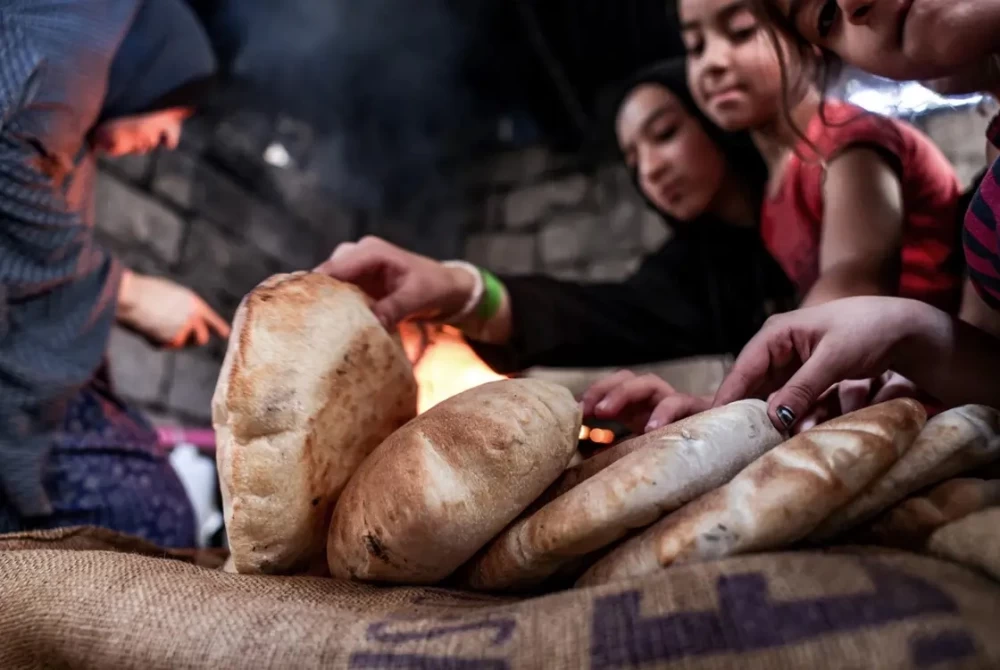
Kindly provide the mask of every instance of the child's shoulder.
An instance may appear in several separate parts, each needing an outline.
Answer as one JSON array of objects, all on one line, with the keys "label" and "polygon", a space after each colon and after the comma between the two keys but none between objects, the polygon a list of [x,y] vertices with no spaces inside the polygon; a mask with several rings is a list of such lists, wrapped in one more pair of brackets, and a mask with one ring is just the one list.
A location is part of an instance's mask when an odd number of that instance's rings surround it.
[{"label": "child's shoulder", "polygon": [[823,105],[810,125],[809,139],[829,158],[851,145],[862,144],[875,145],[896,155],[902,155],[910,138],[909,129],[902,122],[864,109],[856,105],[838,100],[828,100]]}]

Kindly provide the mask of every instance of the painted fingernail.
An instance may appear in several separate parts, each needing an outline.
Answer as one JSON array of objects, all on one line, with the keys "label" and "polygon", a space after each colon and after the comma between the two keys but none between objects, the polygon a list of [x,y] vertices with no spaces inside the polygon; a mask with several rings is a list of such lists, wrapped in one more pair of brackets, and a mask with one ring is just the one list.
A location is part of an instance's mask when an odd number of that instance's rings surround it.
[{"label": "painted fingernail", "polygon": [[786,428],[790,428],[794,424],[795,418],[795,414],[788,406],[781,406],[776,409],[776,414],[779,420],[784,424]]}]

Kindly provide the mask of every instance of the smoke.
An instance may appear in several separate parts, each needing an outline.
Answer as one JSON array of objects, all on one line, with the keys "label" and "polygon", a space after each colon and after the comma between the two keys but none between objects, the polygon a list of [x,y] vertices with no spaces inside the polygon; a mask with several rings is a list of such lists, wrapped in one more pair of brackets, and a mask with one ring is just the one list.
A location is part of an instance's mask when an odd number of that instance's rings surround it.
[{"label": "smoke", "polygon": [[210,28],[232,75],[240,84],[246,101],[264,110],[286,114],[310,124],[316,136],[308,169],[316,171],[324,185],[345,205],[367,210],[387,209],[415,195],[440,177],[443,165],[456,158],[463,146],[462,131],[471,124],[475,102],[468,81],[465,59],[478,34],[486,0],[223,0],[213,5],[209,18]]}]

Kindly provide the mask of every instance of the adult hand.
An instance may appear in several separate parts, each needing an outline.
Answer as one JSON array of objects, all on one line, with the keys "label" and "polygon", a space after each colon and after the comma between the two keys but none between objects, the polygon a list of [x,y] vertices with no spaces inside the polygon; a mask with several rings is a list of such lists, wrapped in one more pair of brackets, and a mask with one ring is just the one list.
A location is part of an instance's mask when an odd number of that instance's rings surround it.
[{"label": "adult hand", "polygon": [[[772,317],[744,349],[716,395],[714,405],[723,405],[745,397],[766,397],[770,392],[769,412],[774,424],[781,429],[791,428],[802,418],[828,388],[842,380],[881,376],[893,364],[901,344],[912,338],[947,337],[938,333],[925,333],[927,329],[951,327],[948,318],[938,318],[938,311],[925,304],[906,299],[879,297],[854,297]],[[875,398],[887,398],[893,391],[891,386],[885,394],[877,394]]]},{"label": "adult hand", "polygon": [[432,259],[409,252],[379,238],[368,236],[355,243],[351,242],[340,244],[333,252],[329,259],[314,270],[339,280],[355,284],[375,301],[373,312],[388,329],[406,318],[446,318],[461,311],[475,288],[475,278],[461,268],[452,268]]},{"label": "adult hand", "polygon": [[153,344],[169,348],[179,348],[193,344],[200,346],[206,345],[213,333],[225,339],[230,336],[230,326],[207,303],[191,290],[165,278],[141,275],[127,270],[120,286],[118,306],[118,319],[121,324],[143,336]]},{"label": "adult hand", "polygon": [[621,370],[595,383],[582,395],[583,415],[605,420],[612,420],[624,424],[633,434],[640,434],[660,428],[678,420],[711,408],[712,399],[679,393],[663,379],[653,374],[638,376],[631,371]]}]

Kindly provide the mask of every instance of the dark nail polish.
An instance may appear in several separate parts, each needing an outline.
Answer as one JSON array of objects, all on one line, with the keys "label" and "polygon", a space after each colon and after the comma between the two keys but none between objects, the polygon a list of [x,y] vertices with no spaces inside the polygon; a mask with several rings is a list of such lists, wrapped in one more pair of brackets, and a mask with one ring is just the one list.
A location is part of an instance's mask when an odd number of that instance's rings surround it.
[{"label": "dark nail polish", "polygon": [[791,409],[786,406],[781,406],[776,410],[776,414],[779,420],[784,424],[786,428],[790,428],[795,423],[795,414]]}]

